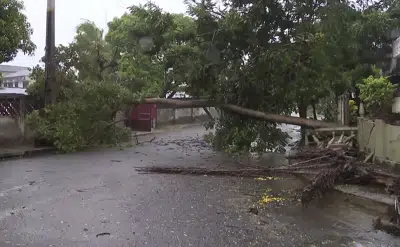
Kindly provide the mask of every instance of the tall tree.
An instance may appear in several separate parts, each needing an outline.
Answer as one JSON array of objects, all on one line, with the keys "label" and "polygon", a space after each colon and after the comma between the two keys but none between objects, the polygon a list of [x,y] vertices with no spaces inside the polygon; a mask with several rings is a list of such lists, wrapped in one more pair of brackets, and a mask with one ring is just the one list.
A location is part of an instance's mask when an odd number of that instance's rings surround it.
[{"label": "tall tree", "polygon": [[110,79],[110,75],[115,71],[118,65],[116,61],[118,54],[118,50],[112,48],[105,40],[105,33],[92,22],[86,21],[78,26],[74,41],[70,46],[73,51],[74,51],[75,67],[79,72],[79,77],[82,81],[86,79],[93,80],[102,81],[106,79]]},{"label": "tall tree", "polygon": [[[158,96],[165,97],[171,92],[182,90],[195,97],[204,96],[219,102],[229,103],[263,112],[282,114],[288,114],[298,110],[301,116],[305,118],[307,106],[331,95],[337,96],[343,93],[361,77],[369,73],[370,66],[381,63],[390,42],[387,36],[388,31],[398,26],[393,3],[378,5],[359,0],[355,5],[352,1],[334,0],[262,0],[252,1],[226,0],[222,1],[202,0],[187,1],[189,16],[168,13],[151,3],[131,7],[127,13],[109,23],[109,31],[106,35],[91,23],[85,23],[79,28],[69,54],[80,81],[119,81],[119,89],[129,89],[130,93],[137,92],[144,96]],[[283,145],[288,137],[277,128],[277,123],[257,121],[246,117],[226,113],[221,115],[216,124],[215,145],[220,148],[234,148],[238,150],[248,150],[255,139],[259,151]],[[109,85],[102,83],[95,91]]]},{"label": "tall tree", "polygon": [[195,34],[194,22],[192,18],[179,14],[170,14],[165,12],[157,6],[151,3],[144,4],[146,5],[133,6],[129,8],[129,12],[119,18],[115,18],[109,25],[109,32],[106,40],[112,45],[121,51],[120,67],[120,71],[123,76],[134,84],[140,81],[145,81],[150,94],[163,97],[171,95],[178,90],[180,86],[189,84],[191,72],[197,69],[193,65],[192,61],[196,60],[197,51],[193,46],[192,41]]},{"label": "tall tree", "polygon": [[[203,64],[211,81],[215,80],[214,86],[208,89],[211,97],[222,97],[226,100],[245,107],[262,111],[280,113],[290,112],[298,108],[301,117],[306,117],[307,106],[332,93],[338,96],[343,93],[357,80],[354,76],[359,67],[365,65],[370,66],[379,62],[382,57],[382,51],[391,42],[387,38],[387,33],[398,26],[395,19],[384,9],[375,7],[366,1],[358,1],[358,5],[347,1],[301,0],[244,2],[237,0],[223,0],[223,10],[219,9],[213,0],[201,0],[188,2],[190,14],[194,17],[198,34],[201,38],[201,48],[205,54],[213,46],[221,57],[218,64]],[[237,142],[243,143],[244,139],[247,147],[258,135],[264,144],[273,142],[270,133],[276,133],[274,125],[247,121],[245,125],[242,118],[231,116],[220,123],[225,137],[233,137],[225,142],[225,147]],[[233,134],[235,129],[246,134]]]}]

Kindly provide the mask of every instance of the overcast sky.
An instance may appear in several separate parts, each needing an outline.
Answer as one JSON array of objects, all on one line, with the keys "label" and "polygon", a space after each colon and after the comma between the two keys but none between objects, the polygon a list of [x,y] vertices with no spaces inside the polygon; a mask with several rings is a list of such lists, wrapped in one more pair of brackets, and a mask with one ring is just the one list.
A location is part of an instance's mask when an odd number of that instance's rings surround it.
[{"label": "overcast sky", "polygon": [[[75,34],[76,27],[86,19],[94,22],[100,27],[106,29],[106,23],[110,21],[115,17],[120,16],[126,11],[126,8],[135,4],[143,4],[147,2],[146,0],[60,0],[56,0],[56,44],[66,44],[72,41]],[[32,38],[33,42],[38,46],[34,56],[31,57],[20,54],[8,64],[32,67],[38,63],[40,59],[44,54],[45,44],[45,40],[46,12],[47,0],[24,0],[25,8],[25,12],[34,30]],[[183,13],[187,10],[182,0],[152,0],[165,11],[177,13]]]}]

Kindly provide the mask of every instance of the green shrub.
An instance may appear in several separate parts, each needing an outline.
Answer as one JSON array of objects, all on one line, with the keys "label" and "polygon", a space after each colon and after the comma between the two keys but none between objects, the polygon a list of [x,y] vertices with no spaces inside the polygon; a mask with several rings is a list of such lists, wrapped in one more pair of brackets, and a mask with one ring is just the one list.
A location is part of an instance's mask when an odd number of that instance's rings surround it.
[{"label": "green shrub", "polygon": [[377,77],[369,76],[368,78],[364,79],[362,84],[358,84],[360,91],[360,97],[363,102],[365,106],[366,111],[367,111],[371,114],[375,114],[384,111],[388,111],[393,103],[394,95],[397,87],[396,85],[392,85],[390,81],[385,77]]},{"label": "green shrub", "polygon": [[125,103],[133,100],[133,96],[125,89],[117,84],[102,82],[87,82],[79,85],[73,96],[66,101],[60,102],[54,105],[47,106],[41,113],[35,111],[28,116],[27,122],[32,129],[36,132],[39,137],[51,142],[59,149],[65,152],[72,152],[99,145],[114,145],[120,142],[129,140],[131,136],[131,131],[125,128],[119,128],[115,126],[114,118],[117,111],[122,109]]}]

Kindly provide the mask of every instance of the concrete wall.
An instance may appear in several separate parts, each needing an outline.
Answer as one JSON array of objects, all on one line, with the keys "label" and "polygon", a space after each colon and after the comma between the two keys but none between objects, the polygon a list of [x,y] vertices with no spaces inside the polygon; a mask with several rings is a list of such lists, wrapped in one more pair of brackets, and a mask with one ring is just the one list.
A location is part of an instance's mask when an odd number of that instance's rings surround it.
[{"label": "concrete wall", "polygon": [[0,119],[0,146],[11,146],[19,143],[23,141],[24,140],[24,136],[18,124],[18,120],[11,117],[1,116]]},{"label": "concrete wall", "polygon": [[[179,108],[175,109],[162,108],[158,109],[157,108],[157,113],[156,126],[160,126],[170,124],[181,124],[186,123],[193,122],[197,120],[206,120],[208,117],[206,113],[203,108]],[[207,108],[214,117],[215,117],[219,116],[215,108]]]},{"label": "concrete wall", "polygon": [[375,157],[377,160],[384,161],[400,162],[400,126],[396,126],[387,124],[381,120],[371,120],[363,118],[358,118],[358,142],[360,151],[364,151],[370,153],[375,151]]},{"label": "concrete wall", "polygon": [[115,124],[116,127],[122,128],[126,127],[125,124],[124,119],[125,121],[126,117],[123,111],[118,111],[116,114],[115,119],[116,123]]}]

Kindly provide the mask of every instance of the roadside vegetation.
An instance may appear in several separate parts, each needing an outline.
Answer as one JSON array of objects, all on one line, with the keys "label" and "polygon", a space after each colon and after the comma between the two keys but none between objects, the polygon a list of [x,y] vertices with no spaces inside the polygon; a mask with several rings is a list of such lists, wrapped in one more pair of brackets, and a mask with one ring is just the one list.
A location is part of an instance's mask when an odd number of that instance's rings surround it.
[{"label": "roadside vegetation", "polygon": [[[99,144],[115,144],[129,138],[128,130],[116,128],[114,124],[116,111],[123,111],[147,97],[168,97],[183,91],[195,98],[205,98],[263,112],[283,115],[298,112],[301,118],[307,118],[307,108],[313,108],[314,113],[320,112],[330,121],[334,120],[337,101],[340,95],[360,88],[362,99],[373,112],[377,106],[376,102],[389,102],[392,89],[385,78],[373,78],[375,67],[387,69],[389,60],[386,55],[391,52],[390,32],[399,26],[400,8],[398,1],[334,0],[330,1],[322,0],[252,1],[227,0],[221,1],[203,0],[186,1],[188,13],[184,14],[167,13],[152,3],[130,7],[124,15],[114,18],[108,25],[108,31],[99,29],[94,23],[88,21],[78,25],[74,41],[57,47],[57,80],[53,88],[57,93],[57,103],[45,109],[45,115],[34,111],[29,118],[29,122],[39,135],[55,144],[59,149],[67,152],[80,150]],[[225,111],[214,123],[215,135],[209,139],[217,149],[249,150],[253,141],[257,139],[257,145],[252,147],[260,150],[285,145],[286,134],[281,132],[274,121],[261,121]],[[20,49],[29,54],[36,48],[29,38],[33,31],[22,12],[23,4],[18,0],[0,2],[0,30],[10,29],[0,41],[0,63],[12,60]],[[36,82],[29,87],[30,100],[41,102],[43,98],[44,72],[42,63],[32,69],[32,77]],[[379,85],[384,101],[371,94],[371,90]]]}]

